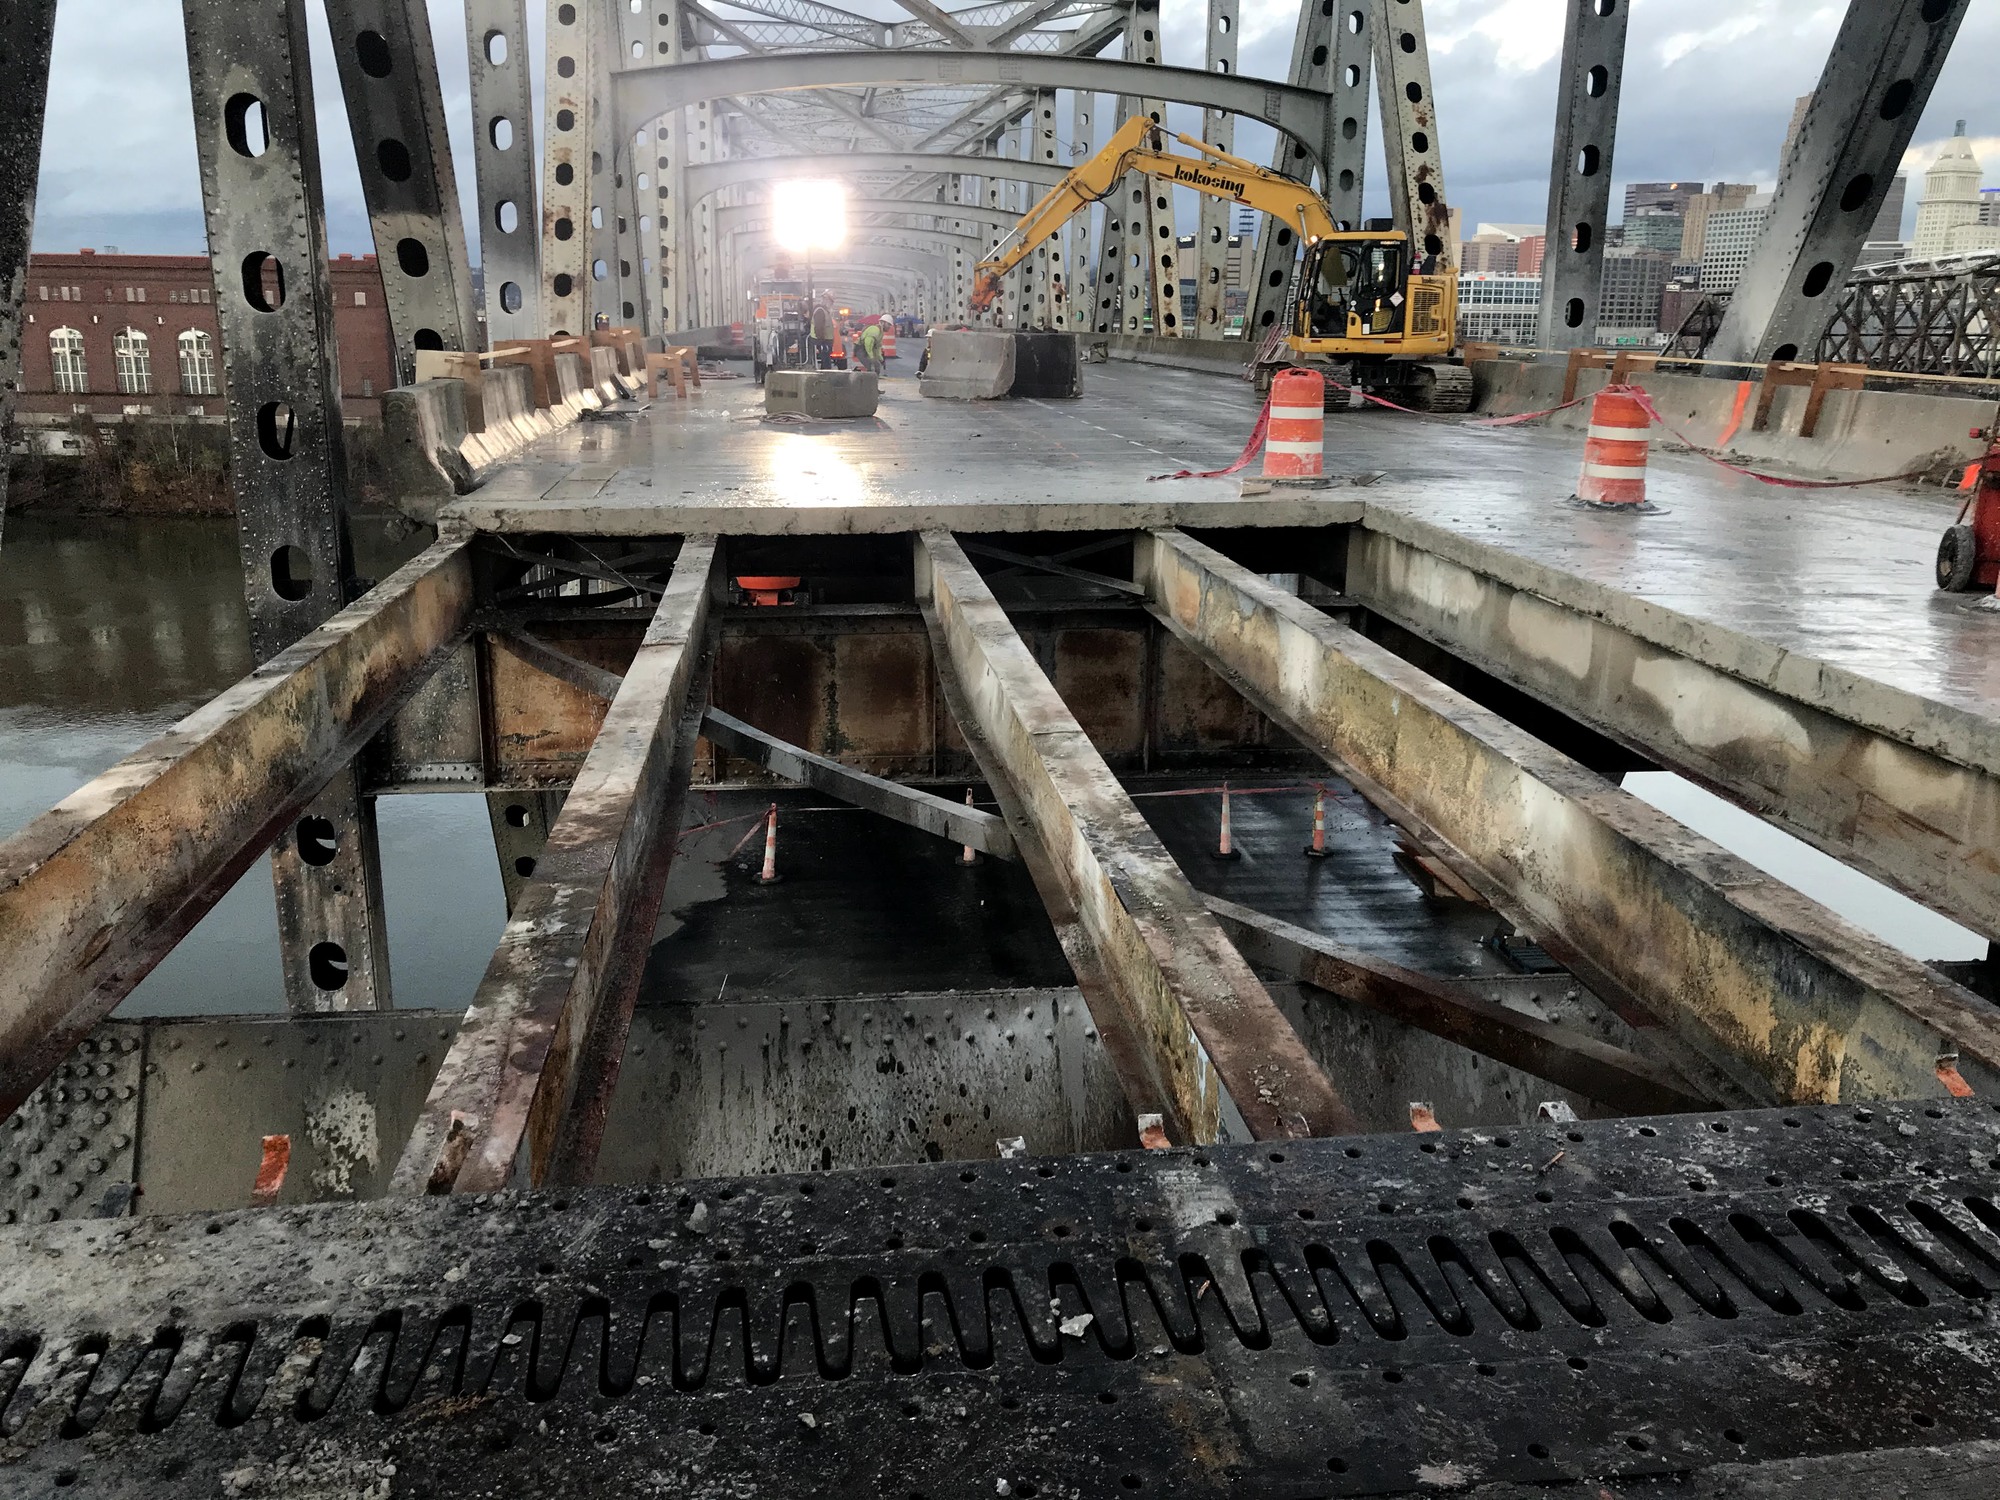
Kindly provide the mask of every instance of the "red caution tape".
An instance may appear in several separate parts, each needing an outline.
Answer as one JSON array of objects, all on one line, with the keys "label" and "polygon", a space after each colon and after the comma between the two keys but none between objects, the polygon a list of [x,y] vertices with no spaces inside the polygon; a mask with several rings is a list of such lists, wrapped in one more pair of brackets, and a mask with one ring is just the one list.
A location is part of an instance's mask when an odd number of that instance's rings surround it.
[{"label": "red caution tape", "polygon": [[1580,397],[1547,409],[1499,418],[1469,419],[1459,425],[1468,427],[1483,428],[1501,427],[1530,422],[1580,405],[1588,398]]},{"label": "red caution tape", "polygon": [[1150,482],[1196,478],[1218,478],[1237,473],[1250,464],[1263,445],[1269,428],[1271,399],[1267,396],[1248,441],[1236,460],[1224,468],[1211,471],[1196,471],[1184,469],[1170,473],[1147,476]]},{"label": "red caution tape", "polygon": [[1665,420],[1643,388],[1635,385],[1615,388],[1634,397],[1653,421],[1665,429],[1684,446],[1725,470],[1770,486],[1794,489],[1828,489],[1858,487],[1876,484],[1914,480],[1922,477],[1922,470],[1846,481],[1822,481],[1801,479],[1762,473],[1732,462],[1697,444]]},{"label": "red caution tape", "polygon": [[1412,409],[1373,395],[1359,388],[1345,385],[1329,378],[1326,382],[1329,387],[1350,394],[1360,394],[1366,401],[1385,408],[1413,415],[1424,416],[1432,414]]}]

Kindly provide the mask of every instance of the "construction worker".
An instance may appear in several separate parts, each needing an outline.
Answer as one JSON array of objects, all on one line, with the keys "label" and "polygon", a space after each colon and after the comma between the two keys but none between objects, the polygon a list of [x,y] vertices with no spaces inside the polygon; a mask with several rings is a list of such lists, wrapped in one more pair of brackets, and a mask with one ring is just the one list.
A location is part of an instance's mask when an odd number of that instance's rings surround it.
[{"label": "construction worker", "polygon": [[815,369],[832,369],[835,328],[835,324],[831,306],[823,299],[815,302],[810,317],[810,340],[812,347],[812,364]]},{"label": "construction worker", "polygon": [[862,367],[879,375],[885,370],[882,352],[882,332],[879,321],[866,323],[862,328],[858,340]]}]

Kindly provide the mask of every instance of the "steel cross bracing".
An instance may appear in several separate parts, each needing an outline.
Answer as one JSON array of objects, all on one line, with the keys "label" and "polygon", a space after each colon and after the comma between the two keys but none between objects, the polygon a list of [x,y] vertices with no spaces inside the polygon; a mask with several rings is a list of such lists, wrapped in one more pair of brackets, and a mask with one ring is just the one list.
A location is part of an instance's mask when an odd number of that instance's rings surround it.
[{"label": "steel cross bracing", "polygon": [[1817,349],[1821,361],[1865,364],[1874,370],[1984,378],[2000,377],[2000,254],[1962,257],[1950,264],[1899,264],[1863,270],[1849,281]]},{"label": "steel cross bracing", "polygon": [[2000,1427],[1987,1373],[2000,1348],[1989,1310],[2000,1289],[1990,1105],[1829,1108],[971,1163],[489,1197],[430,1198],[6,1230],[10,1275],[0,1287],[0,1467],[12,1489],[159,1497],[276,1493],[589,1493],[655,1484],[713,1493],[992,1496],[1429,1494],[1469,1484],[1763,1496],[1984,1495]]}]

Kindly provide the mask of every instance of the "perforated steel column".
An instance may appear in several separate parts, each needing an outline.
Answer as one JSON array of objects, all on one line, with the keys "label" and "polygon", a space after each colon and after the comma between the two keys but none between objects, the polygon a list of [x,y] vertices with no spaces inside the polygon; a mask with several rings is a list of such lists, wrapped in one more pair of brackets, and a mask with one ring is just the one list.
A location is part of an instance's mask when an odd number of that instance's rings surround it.
[{"label": "perforated steel column", "polygon": [[1376,27],[1374,48],[1393,221],[1412,236],[1415,259],[1434,258],[1440,271],[1454,262],[1455,256],[1437,129],[1422,0],[1374,0]]},{"label": "perforated steel column", "polygon": [[1615,141],[1629,8],[1616,0],[1566,0],[1568,10],[1550,182],[1539,323],[1541,345],[1554,348],[1580,347],[1594,343],[1601,293],[1605,232],[1608,221]]},{"label": "perforated steel column", "polygon": [[400,382],[413,381],[417,349],[467,350],[477,345],[469,260],[431,30],[423,0],[326,0],[325,7],[381,273]]},{"label": "perforated steel column", "polygon": [[[348,600],[352,570],[346,511],[348,480],[304,0],[186,0],[184,11],[194,115],[218,318],[225,352],[231,468],[253,651],[264,662],[341,608]],[[374,817],[350,765],[272,846],[285,993],[292,1010],[309,1011],[386,1008],[391,1000]]]},{"label": "perforated steel column", "polygon": [[588,221],[591,326],[617,325],[623,321],[617,224],[621,167],[622,128],[612,105],[612,79],[619,65],[621,20],[629,0],[591,0],[602,9],[594,16],[588,56],[591,60],[589,90],[591,121]]},{"label": "perforated steel column", "polygon": [[[1369,82],[1372,74],[1372,0],[1302,0],[1295,34],[1289,82],[1329,91],[1335,108],[1338,160],[1330,186],[1323,177],[1322,190],[1337,222],[1359,223],[1363,157],[1367,138]],[[1294,230],[1266,216],[1260,220],[1248,306],[1246,336],[1260,342],[1273,327],[1289,327],[1291,285],[1300,247]],[[1313,164],[1304,145],[1281,133],[1273,149],[1272,169],[1310,183]]]},{"label": "perforated steel column", "polygon": [[1852,0],[1779,181],[1771,211],[1708,355],[1716,360],[1814,359],[1872,224],[1880,210],[1967,9],[1967,0]]},{"label": "perforated steel column", "polygon": [[[652,123],[655,177],[651,199],[658,229],[657,275],[654,281],[660,292],[662,332],[694,327],[689,297],[691,284],[688,242],[691,232],[687,195],[685,110],[675,108]],[[649,62],[656,65],[683,63],[682,14],[681,0],[654,0],[645,7],[650,24]]]},{"label": "perforated steel column", "polygon": [[[641,192],[641,186],[651,187],[650,130],[637,121],[620,121],[615,132],[615,147],[610,164],[613,180],[615,258],[610,270],[617,287],[615,324],[657,333],[653,308],[657,300],[651,286],[652,252],[649,233],[641,234],[641,215],[649,231],[651,224],[650,192]],[[614,72],[651,64],[647,46],[653,22],[645,13],[645,0],[613,0],[617,22],[617,39],[610,58]]]},{"label": "perforated steel column", "polygon": [[589,200],[594,128],[591,107],[592,44],[596,29],[590,0],[547,0],[542,247],[543,302],[542,336],[587,334],[590,326],[591,246]]},{"label": "perforated steel column", "polygon": [[[1058,230],[1037,252],[1035,281],[1030,321],[1036,328],[1061,328],[1066,289],[1066,266],[1062,231]],[[1024,132],[1025,160],[1053,167],[1060,166],[1060,152],[1056,124],[1057,96],[1054,90],[1042,90],[1035,95]],[[1033,183],[1021,183],[1024,212],[1039,200],[1040,191]]]},{"label": "perforated steel column", "polygon": [[465,0],[481,259],[488,345],[539,336],[541,292],[537,222],[537,158],[526,34],[526,0]]},{"label": "perforated steel column", "polygon": [[[1095,262],[1092,255],[1094,207],[1087,207],[1072,217],[1069,225],[1067,307],[1067,327],[1080,331],[1095,327],[1097,303]],[[1072,94],[1072,119],[1067,162],[1059,163],[1069,170],[1092,154],[1097,94],[1078,90]]]},{"label": "perforated steel column", "polygon": [[[1144,224],[1143,250],[1137,245],[1142,263],[1127,280],[1128,296],[1138,305],[1126,309],[1127,332],[1137,332],[1142,329],[1136,313],[1142,316],[1150,301],[1153,334],[1176,338],[1188,332],[1182,317],[1176,221],[1172,189],[1166,182],[1130,173],[1127,180],[1133,191],[1127,198],[1134,204],[1133,227]],[[1157,66],[1162,59],[1159,0],[1136,0],[1132,22],[1125,34],[1127,60]],[[1153,143],[1163,149],[1167,140],[1166,101],[1151,97],[1138,100],[1138,109],[1158,127]]]},{"label": "perforated steel column", "polygon": [[[56,0],[0,0],[0,435],[8,431],[21,368],[20,332],[37,188]],[[0,526],[4,526],[8,479],[7,455],[0,451]]]},{"label": "perforated steel column", "polygon": [[[1201,196],[1196,249],[1196,311],[1193,337],[1213,339],[1223,337],[1227,288],[1225,284],[1232,205],[1225,199]],[[1240,0],[1208,0],[1207,65],[1210,72],[1234,75],[1237,69]],[[1222,150],[1234,151],[1234,115],[1226,110],[1204,109],[1201,133],[1205,143]]]}]

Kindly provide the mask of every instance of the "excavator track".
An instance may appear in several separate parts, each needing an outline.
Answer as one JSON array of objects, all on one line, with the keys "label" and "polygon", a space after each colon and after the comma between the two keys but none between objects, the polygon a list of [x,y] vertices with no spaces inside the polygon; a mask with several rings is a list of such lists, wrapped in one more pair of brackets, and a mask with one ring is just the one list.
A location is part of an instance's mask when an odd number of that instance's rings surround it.
[{"label": "excavator track", "polygon": [[1440,413],[1461,413],[1470,410],[1474,394],[1473,377],[1470,367],[1439,362],[1425,362],[1410,385],[1411,405],[1421,411]]}]

